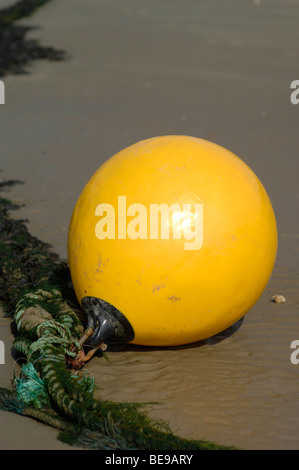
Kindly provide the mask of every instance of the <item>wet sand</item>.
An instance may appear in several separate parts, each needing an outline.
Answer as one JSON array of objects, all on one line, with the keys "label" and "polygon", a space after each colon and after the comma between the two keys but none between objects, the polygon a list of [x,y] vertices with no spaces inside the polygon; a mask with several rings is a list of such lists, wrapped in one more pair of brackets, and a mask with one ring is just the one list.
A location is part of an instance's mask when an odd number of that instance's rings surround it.
[{"label": "wet sand", "polygon": [[[229,331],[205,342],[178,348],[141,348],[132,346],[108,352],[109,362],[102,358],[94,358],[87,367],[95,377],[101,397],[113,400],[156,401],[162,404],[149,407],[151,416],[166,419],[176,433],[189,438],[209,440],[246,449],[299,449],[298,427],[299,421],[298,379],[299,365],[292,365],[290,343],[299,338],[298,293],[299,266],[298,229],[298,189],[299,107],[290,103],[290,83],[299,78],[298,3],[290,0],[256,1],[250,0],[170,1],[163,3],[156,0],[100,0],[72,1],[51,2],[20,23],[38,26],[30,35],[53,47],[66,50],[72,57],[65,62],[37,62],[29,70],[28,75],[5,77],[6,104],[0,107],[0,165],[2,178],[23,180],[24,184],[14,186],[6,196],[24,206],[14,216],[27,219],[30,232],[52,245],[55,252],[66,258],[67,229],[73,207],[84,185],[98,167],[117,151],[141,139],[164,134],[187,134],[211,140],[231,150],[246,162],[261,179],[272,201],[278,223],[279,245],[276,265],[271,279],[262,297],[242,321]],[[56,431],[19,416],[0,413],[1,433],[0,448],[69,448],[56,441]],[[7,319],[1,319],[0,339],[5,342],[6,364],[0,366],[0,385],[8,386],[13,363],[10,353],[12,340]],[[271,302],[273,294],[283,294],[287,300],[283,305]]]}]

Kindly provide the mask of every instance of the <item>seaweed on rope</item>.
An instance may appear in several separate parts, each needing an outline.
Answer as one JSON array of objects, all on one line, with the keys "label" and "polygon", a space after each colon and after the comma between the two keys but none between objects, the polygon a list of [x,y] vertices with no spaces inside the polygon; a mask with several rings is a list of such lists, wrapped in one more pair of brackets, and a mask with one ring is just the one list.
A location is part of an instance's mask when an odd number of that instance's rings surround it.
[{"label": "seaweed on rope", "polygon": [[[10,212],[17,208],[9,200],[0,198],[0,299],[5,307],[6,315],[12,317],[15,333],[14,348],[24,359],[20,377],[13,380],[11,389],[0,388],[0,409],[33,418],[60,430],[59,439],[72,445],[89,449],[128,450],[212,450],[228,448],[209,442],[184,439],[173,434],[166,423],[149,418],[144,403],[118,403],[94,398],[94,379],[83,370],[77,374],[67,365],[83,346],[78,343],[84,331],[84,320],[71,285],[68,266],[50,251],[49,246],[30,234],[24,221],[11,218]],[[4,187],[13,182],[2,182],[0,188]]]}]

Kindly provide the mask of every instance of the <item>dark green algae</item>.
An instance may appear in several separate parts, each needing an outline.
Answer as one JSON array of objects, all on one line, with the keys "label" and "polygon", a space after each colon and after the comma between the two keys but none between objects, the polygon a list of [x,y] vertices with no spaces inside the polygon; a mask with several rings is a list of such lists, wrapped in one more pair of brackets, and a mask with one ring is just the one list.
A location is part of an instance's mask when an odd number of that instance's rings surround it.
[{"label": "dark green algae", "polygon": [[22,24],[18,24],[18,20],[31,16],[36,10],[52,0],[21,0],[10,6],[0,10],[0,78],[10,74],[22,74],[27,73],[28,68],[32,61],[41,60],[60,61],[66,59],[67,55],[65,51],[48,46],[41,45],[37,39],[28,39],[27,35],[31,31],[36,28]]}]

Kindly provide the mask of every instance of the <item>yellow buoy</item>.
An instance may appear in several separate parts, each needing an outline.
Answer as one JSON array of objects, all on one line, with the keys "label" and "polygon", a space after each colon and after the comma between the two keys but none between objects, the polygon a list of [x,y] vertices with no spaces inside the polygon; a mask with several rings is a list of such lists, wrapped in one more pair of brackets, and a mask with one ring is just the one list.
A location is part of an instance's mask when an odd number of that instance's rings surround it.
[{"label": "yellow buoy", "polygon": [[75,292],[88,317],[88,325],[95,329],[91,344],[107,339],[125,341],[141,345],[161,346],[186,344],[207,338],[222,331],[233,324],[248,312],[263,292],[273,269],[277,247],[277,234],[275,217],[269,197],[259,179],[245,163],[231,152],[213,143],[197,138],[185,136],[161,136],[139,142],[119,152],[101,166],[86,185],[74,209],[69,228],[68,245],[69,264]]}]

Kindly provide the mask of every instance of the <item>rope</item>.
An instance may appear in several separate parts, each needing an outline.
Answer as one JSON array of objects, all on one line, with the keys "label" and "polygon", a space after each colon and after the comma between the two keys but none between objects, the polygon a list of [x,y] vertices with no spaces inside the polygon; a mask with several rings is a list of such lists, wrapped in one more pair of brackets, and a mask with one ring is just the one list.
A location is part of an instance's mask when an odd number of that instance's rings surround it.
[{"label": "rope", "polygon": [[73,336],[69,327],[54,320],[50,320],[39,324],[36,331],[39,339],[33,343],[30,348],[31,352],[30,356],[35,352],[44,348],[50,345],[59,345],[63,347],[65,354],[71,357],[76,357],[78,352],[72,351],[72,349],[75,345],[76,350],[78,351],[81,347],[79,343]]},{"label": "rope", "polygon": [[[41,289],[37,289],[36,291],[27,293],[16,305],[15,316],[16,325],[19,332],[27,332],[35,329],[36,340],[26,345],[22,342],[18,342],[17,349],[21,352],[25,352],[29,362],[32,358],[32,355],[38,351],[43,355],[49,346],[54,345],[62,347],[65,355],[71,358],[76,358],[81,348],[79,341],[73,335],[71,329],[73,325],[72,317],[68,313],[68,306],[64,304],[61,294],[56,288],[52,292]],[[49,312],[49,307],[59,305],[59,311],[61,312],[58,316],[59,320],[54,320]]]},{"label": "rope", "polygon": [[17,392],[17,397],[24,405],[28,406],[32,406],[38,409],[42,409],[50,406],[50,402],[49,395],[46,390],[43,380],[39,377],[32,363],[28,362],[27,364],[23,365],[21,377],[14,380],[14,384]]}]

